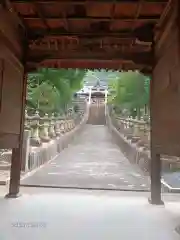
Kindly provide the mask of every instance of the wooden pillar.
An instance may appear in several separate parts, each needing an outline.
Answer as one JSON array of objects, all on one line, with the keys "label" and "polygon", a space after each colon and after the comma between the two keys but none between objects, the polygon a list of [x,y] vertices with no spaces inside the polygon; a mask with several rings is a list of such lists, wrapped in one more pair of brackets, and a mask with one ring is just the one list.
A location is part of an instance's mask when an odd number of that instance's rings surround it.
[{"label": "wooden pillar", "polygon": [[156,64],[155,53],[155,48],[154,35],[153,33],[152,40],[152,58],[153,62],[152,77],[150,84],[150,113],[151,137],[151,175],[150,173],[151,179],[151,195],[149,199],[149,203],[156,205],[162,205],[163,203],[161,199],[161,163],[160,154],[156,152],[156,150],[154,142],[154,121],[153,117],[154,117],[153,111],[153,107],[155,103],[154,100],[154,79],[155,81],[154,74],[154,68]]},{"label": "wooden pillar", "polygon": [[156,205],[162,205],[164,204],[162,200],[161,199],[161,163],[160,154],[156,153],[156,152],[152,147],[151,149],[151,195],[149,199],[149,203]]},{"label": "wooden pillar", "polygon": [[17,198],[19,195],[20,177],[21,169],[19,167],[21,164],[21,147],[12,149],[11,167],[10,174],[10,179],[9,192],[6,196],[6,198]]},{"label": "wooden pillar", "polygon": [[21,195],[19,194],[20,190],[20,181],[21,171],[21,167],[23,152],[23,139],[24,129],[25,111],[26,96],[26,92],[27,82],[26,73],[24,72],[23,82],[23,86],[21,106],[21,120],[20,127],[19,144],[18,148],[14,148],[12,151],[11,170],[10,174],[10,178],[9,193],[4,197],[9,198],[16,198]]}]

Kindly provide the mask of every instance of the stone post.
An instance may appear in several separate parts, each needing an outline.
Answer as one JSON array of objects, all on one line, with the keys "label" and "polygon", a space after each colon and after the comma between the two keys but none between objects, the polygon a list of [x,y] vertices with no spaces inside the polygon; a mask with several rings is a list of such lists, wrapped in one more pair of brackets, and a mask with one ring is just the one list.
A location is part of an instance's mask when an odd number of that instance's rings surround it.
[{"label": "stone post", "polygon": [[68,131],[71,131],[72,127],[71,126],[71,119],[69,119],[68,122]]},{"label": "stone post", "polygon": [[133,123],[133,132],[132,141],[131,139],[132,143],[137,143],[138,142],[140,138],[139,125],[138,120],[137,119],[133,120],[134,125]]},{"label": "stone post", "polygon": [[48,133],[49,123],[48,114],[44,114],[46,115],[42,118],[41,119],[42,124],[40,126],[40,131],[41,129],[40,133],[40,137],[43,142],[49,142],[50,140]]},{"label": "stone post", "polygon": [[51,138],[55,138],[56,136],[55,129],[54,128],[55,124],[54,113],[52,113],[52,115],[49,120],[50,121],[49,130],[49,137]]},{"label": "stone post", "polygon": [[75,127],[74,118],[70,121],[72,121],[72,129],[76,128]]},{"label": "stone post", "polygon": [[148,121],[146,123],[146,132],[147,144],[147,148],[150,149],[151,135],[150,125]]},{"label": "stone post", "polygon": [[39,136],[39,122],[40,118],[39,113],[40,112],[36,111],[35,115],[31,117],[31,138],[30,142],[32,146],[40,146],[41,144],[41,140]]},{"label": "stone post", "polygon": [[121,120],[117,117],[114,119],[116,124],[117,124],[118,129],[121,129]]},{"label": "stone post", "polygon": [[140,124],[139,125],[139,129],[140,135],[139,133],[140,137],[144,138],[145,136],[145,122],[143,118],[141,117]]},{"label": "stone post", "polygon": [[56,136],[61,136],[60,124],[61,120],[60,115],[56,117],[55,120],[55,130]]},{"label": "stone post", "polygon": [[125,119],[122,119],[121,121],[122,131],[123,135],[125,132],[126,127],[125,123]]},{"label": "stone post", "polygon": [[69,132],[70,130],[70,126],[69,122],[70,124],[69,119],[67,119],[66,122],[66,128],[67,130],[65,131]]},{"label": "stone post", "polygon": [[25,120],[24,125],[25,123],[25,129],[28,129],[29,131],[30,127],[29,122],[29,118],[28,113],[26,108],[25,113]]},{"label": "stone post", "polygon": [[23,140],[22,156],[21,170],[25,172],[27,172],[29,169],[28,163],[29,159],[30,145],[30,130],[25,129],[24,131]]},{"label": "stone post", "polygon": [[70,120],[68,119],[66,120],[67,128],[67,132],[71,131],[70,130]]},{"label": "stone post", "polygon": [[134,125],[134,132],[133,133],[134,137],[138,137],[139,135],[139,126],[137,122],[135,120]]},{"label": "stone post", "polygon": [[68,130],[68,123],[66,118],[64,121],[64,127],[66,133]]},{"label": "stone post", "polygon": [[61,120],[60,123],[60,130],[61,134],[64,134],[65,133],[65,129],[64,120]]},{"label": "stone post", "polygon": [[127,128],[129,131],[130,125],[130,120],[128,116],[127,121]]},{"label": "stone post", "polygon": [[130,120],[130,124],[131,134],[133,134],[133,119],[131,115]]}]

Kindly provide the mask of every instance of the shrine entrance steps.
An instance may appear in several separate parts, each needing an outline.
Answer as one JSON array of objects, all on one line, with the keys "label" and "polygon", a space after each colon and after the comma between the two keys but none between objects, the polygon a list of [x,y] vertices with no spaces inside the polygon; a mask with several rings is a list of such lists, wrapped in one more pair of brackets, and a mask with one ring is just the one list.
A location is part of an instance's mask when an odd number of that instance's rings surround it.
[{"label": "shrine entrance steps", "polygon": [[104,125],[106,124],[105,111],[105,106],[104,99],[100,99],[96,98],[98,99],[94,99],[91,104],[89,110],[89,117],[87,123],[87,124],[98,125]]},{"label": "shrine entrance steps", "polygon": [[123,155],[118,146],[114,143],[110,133],[106,126],[94,125],[86,124],[83,130],[76,139],[53,160],[31,175],[22,180],[21,181],[21,185],[30,186],[57,187],[87,189],[106,189],[119,190],[142,191],[149,191],[149,180],[147,176],[144,176],[138,167],[129,163],[128,159]]}]

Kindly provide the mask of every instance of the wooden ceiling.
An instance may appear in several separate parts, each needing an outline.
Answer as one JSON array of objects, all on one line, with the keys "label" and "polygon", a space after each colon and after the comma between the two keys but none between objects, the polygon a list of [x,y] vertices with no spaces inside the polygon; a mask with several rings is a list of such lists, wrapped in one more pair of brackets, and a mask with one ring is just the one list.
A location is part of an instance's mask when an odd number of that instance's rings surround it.
[{"label": "wooden ceiling", "polygon": [[152,40],[152,29],[156,28],[160,29],[162,24],[169,9],[171,1],[165,0],[154,1],[136,0],[11,0],[11,5],[21,20],[23,25],[26,29],[29,41],[28,64],[31,68],[40,66],[74,68],[87,68],[138,69],[146,71],[151,71],[152,63],[151,44]]}]

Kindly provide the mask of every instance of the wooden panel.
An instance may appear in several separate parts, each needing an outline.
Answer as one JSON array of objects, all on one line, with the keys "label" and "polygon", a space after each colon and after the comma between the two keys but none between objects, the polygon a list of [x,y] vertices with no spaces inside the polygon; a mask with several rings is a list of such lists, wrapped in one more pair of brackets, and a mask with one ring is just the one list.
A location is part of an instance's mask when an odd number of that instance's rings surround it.
[{"label": "wooden panel", "polygon": [[4,67],[3,71],[4,71],[3,75],[2,88],[1,90],[2,94],[1,104],[0,117],[0,148],[4,148],[9,147],[7,148],[18,146],[20,130],[21,114],[22,97],[23,79],[23,72],[18,70],[12,63],[6,60],[4,60]]},{"label": "wooden panel", "polygon": [[[7,13],[3,12],[0,16],[0,22],[4,24],[0,24],[0,148],[11,148],[18,147],[19,143],[20,129],[21,119],[22,105],[23,83],[23,67],[20,61],[20,53],[18,59],[18,52],[22,52],[22,46],[20,46],[20,41],[18,38],[18,33],[15,25],[8,22],[9,18],[4,18],[7,17]],[[3,16],[3,22],[1,20]],[[1,9],[0,13],[2,13]],[[13,44],[6,44],[11,43]]]},{"label": "wooden panel", "polygon": [[[175,155],[180,156],[180,62],[179,39],[179,30],[177,24],[173,24],[174,28],[165,29],[166,33],[166,37],[164,38],[160,48],[156,49],[156,56],[158,57],[158,61],[154,70],[153,76],[153,80],[152,87],[153,85],[152,102],[152,137],[153,147],[155,147],[157,152],[161,154]],[[174,16],[172,21],[176,21],[175,20]]]},{"label": "wooden panel", "polygon": [[6,44],[10,46],[12,50],[16,51],[14,53],[15,55],[16,53],[18,57],[21,57],[22,55],[22,50],[21,46],[19,30],[19,26],[17,22],[13,17],[13,15],[9,13],[11,12],[6,11],[0,7],[0,38],[4,38]]},{"label": "wooden panel", "polygon": [[1,112],[2,100],[2,93],[3,85],[4,71],[4,60],[2,57],[0,60],[0,110]]}]

